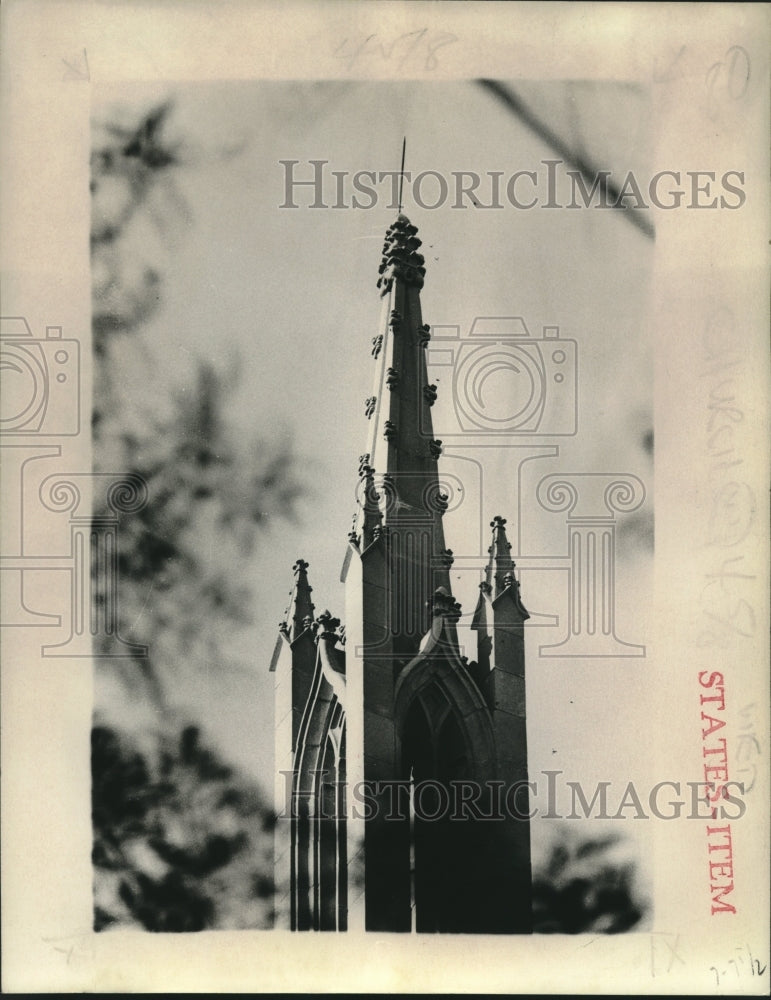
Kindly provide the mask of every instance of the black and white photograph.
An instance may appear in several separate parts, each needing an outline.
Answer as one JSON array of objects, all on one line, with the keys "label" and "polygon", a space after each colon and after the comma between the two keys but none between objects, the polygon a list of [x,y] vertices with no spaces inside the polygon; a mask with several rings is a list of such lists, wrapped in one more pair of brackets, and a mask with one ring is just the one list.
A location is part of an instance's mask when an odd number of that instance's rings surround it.
[{"label": "black and white photograph", "polygon": [[21,991],[167,991],[764,993],[768,986],[767,329],[768,8],[731,5],[290,4],[282,17],[274,5],[16,5],[6,11],[4,114],[7,124],[2,327],[3,603],[4,988]]}]

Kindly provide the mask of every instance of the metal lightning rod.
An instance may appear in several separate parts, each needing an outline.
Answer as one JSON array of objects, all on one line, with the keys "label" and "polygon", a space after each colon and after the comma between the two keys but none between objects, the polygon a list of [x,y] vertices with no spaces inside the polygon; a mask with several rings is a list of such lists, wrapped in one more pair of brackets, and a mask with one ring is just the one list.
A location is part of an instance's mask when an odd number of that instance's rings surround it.
[{"label": "metal lightning rod", "polygon": [[403,199],[402,200],[403,189],[404,172],[406,148],[406,135],[403,139],[403,143],[401,163],[399,189],[399,201],[398,210],[401,214]]}]

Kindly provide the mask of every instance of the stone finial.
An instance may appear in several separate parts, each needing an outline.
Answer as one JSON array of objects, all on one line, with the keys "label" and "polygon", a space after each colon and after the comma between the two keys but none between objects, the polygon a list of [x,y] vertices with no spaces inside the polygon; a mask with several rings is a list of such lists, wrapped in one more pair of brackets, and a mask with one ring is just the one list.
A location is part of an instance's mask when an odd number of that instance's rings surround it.
[{"label": "stone finial", "polygon": [[287,612],[287,621],[291,622],[289,635],[292,642],[309,627],[308,622],[313,620],[314,607],[311,596],[313,588],[309,584],[307,572],[309,563],[302,559],[298,559],[295,563],[293,569],[295,576],[295,583],[290,596],[290,603]]},{"label": "stone finial", "polygon": [[374,532],[381,526],[383,516],[380,507],[380,494],[375,483],[375,474],[373,468],[368,465],[364,465],[362,471],[363,489],[359,499],[359,505],[363,508],[364,514],[362,526],[361,544],[365,549],[375,538]]},{"label": "stone finial", "polygon": [[461,617],[461,606],[444,587],[439,587],[427,603],[427,605],[430,609],[432,618],[441,617],[445,618],[455,623]]},{"label": "stone finial", "polygon": [[316,624],[320,638],[336,641],[338,640],[337,630],[340,625],[340,619],[333,617],[329,611],[325,609],[316,619]]},{"label": "stone finial", "polygon": [[388,528],[381,523],[377,523],[373,529],[372,534],[373,542],[381,538],[388,538]]},{"label": "stone finial", "polygon": [[514,574],[516,564],[510,554],[512,547],[506,536],[506,519],[497,514],[490,523],[492,530],[492,543],[489,550],[490,556],[486,572],[486,579],[489,585],[493,585],[496,597],[505,591],[513,587],[513,594],[518,595],[519,584]]},{"label": "stone finial", "polygon": [[507,519],[497,514],[490,523],[490,526],[493,530],[493,545],[487,550],[492,554],[494,553],[497,558],[501,558],[504,554],[509,552],[512,546],[507,539],[505,529],[507,523]]},{"label": "stone finial", "polygon": [[417,237],[417,230],[406,217],[400,215],[387,231],[384,242],[382,259],[378,271],[380,276],[377,283],[382,295],[391,289],[394,279],[398,279],[418,288],[422,287],[425,274],[425,258],[418,252],[421,242]]},{"label": "stone finial", "polygon": [[380,494],[375,483],[375,473],[373,468],[368,465],[362,466],[362,479],[364,483],[364,505],[366,509],[373,510],[379,508]]}]

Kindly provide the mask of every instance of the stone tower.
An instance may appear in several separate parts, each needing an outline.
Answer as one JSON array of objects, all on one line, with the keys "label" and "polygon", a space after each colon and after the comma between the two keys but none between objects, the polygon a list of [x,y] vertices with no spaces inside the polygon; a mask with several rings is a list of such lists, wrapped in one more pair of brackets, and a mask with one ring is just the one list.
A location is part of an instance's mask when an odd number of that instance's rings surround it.
[{"label": "stone tower", "polygon": [[342,571],[345,588],[345,632],[328,612],[316,617],[304,560],[295,563],[295,583],[272,661],[276,695],[276,872],[278,925],[292,929],[507,933],[528,933],[532,925],[526,752],[524,624],[529,615],[521,603],[503,517],[494,518],[487,569],[472,623],[478,642],[477,663],[460,656],[456,626],[461,612],[450,591],[451,552],[445,542],[443,519],[447,504],[437,468],[442,444],[433,437],[431,411],[437,388],[427,382],[425,348],[431,335],[421,316],[420,296],[425,270],[416,228],[401,213],[386,234],[378,284],[382,301],[381,327],[372,341],[374,387],[364,406],[368,427],[366,452],[360,457],[357,508]]}]

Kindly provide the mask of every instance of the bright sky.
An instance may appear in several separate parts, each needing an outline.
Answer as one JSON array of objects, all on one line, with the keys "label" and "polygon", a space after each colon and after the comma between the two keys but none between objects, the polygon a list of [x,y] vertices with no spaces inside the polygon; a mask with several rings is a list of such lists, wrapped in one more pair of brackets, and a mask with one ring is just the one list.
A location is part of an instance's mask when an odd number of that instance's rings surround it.
[{"label": "bright sky", "polygon": [[[518,169],[546,173],[542,162],[555,154],[477,84],[355,83],[247,83],[104,91],[93,113],[99,122],[116,106],[142,111],[155,97],[175,98],[174,128],[192,152],[176,183],[190,220],[169,210],[171,225],[163,237],[132,246],[137,261],[153,257],[163,274],[162,307],[144,333],[141,346],[127,345],[122,360],[127,384],[139,406],[153,372],[153,386],[184,384],[196,356],[226,363],[233,351],[241,358],[241,390],[232,401],[232,421],[269,437],[288,432],[302,461],[309,498],[299,527],[277,525],[261,546],[253,578],[257,622],[245,633],[221,638],[245,665],[242,672],[193,677],[178,697],[225,752],[269,788],[272,780],[272,677],[267,668],[298,556],[308,559],[316,606],[342,616],[343,594],[338,579],[354,504],[357,464],[367,436],[362,402],[371,390],[370,341],[377,331],[380,309],[376,280],[383,234],[395,216],[385,199],[369,210],[282,209],[285,159],[299,160],[298,176],[311,177],[310,159],[328,160],[328,171],[395,170],[407,135],[407,170],[502,172],[505,180]],[[564,556],[568,550],[565,514],[544,513],[535,500],[536,482],[547,473],[632,473],[645,483],[649,499],[642,512],[651,515],[652,462],[642,443],[652,423],[652,352],[645,307],[654,244],[617,211],[450,208],[451,202],[432,211],[413,204],[406,184],[405,212],[418,227],[428,270],[422,299],[424,319],[434,327],[456,324],[465,335],[476,316],[521,316],[535,339],[547,325],[578,344],[578,434],[542,440],[560,449],[559,457],[535,459],[522,467],[522,495],[518,496],[518,469],[532,440],[493,437],[484,448],[468,446],[453,424],[449,375],[438,381],[435,434],[446,442],[444,470],[462,476],[465,502],[446,517],[446,541],[458,557],[477,557],[482,568],[491,516],[507,516],[517,558],[517,510],[521,511],[522,556]],[[650,780],[639,748],[647,733],[646,659],[570,659],[540,658],[538,646],[561,639],[561,629],[541,627],[528,632],[528,731],[531,774],[549,768],[588,782]],[[621,181],[629,169],[644,180],[650,171],[646,95],[632,86],[580,83],[572,85],[517,84],[518,91],[555,132]],[[621,517],[617,572],[617,635],[631,643],[648,643],[652,557]],[[531,613],[566,615],[567,577],[564,572],[521,569],[522,596]],[[478,575],[458,572],[455,595],[467,613],[473,612]],[[121,699],[116,688],[102,684],[99,697]],[[302,188],[295,199],[306,207],[310,191]],[[479,189],[482,202],[488,201],[488,180]],[[435,197],[427,182],[423,200]]]}]

